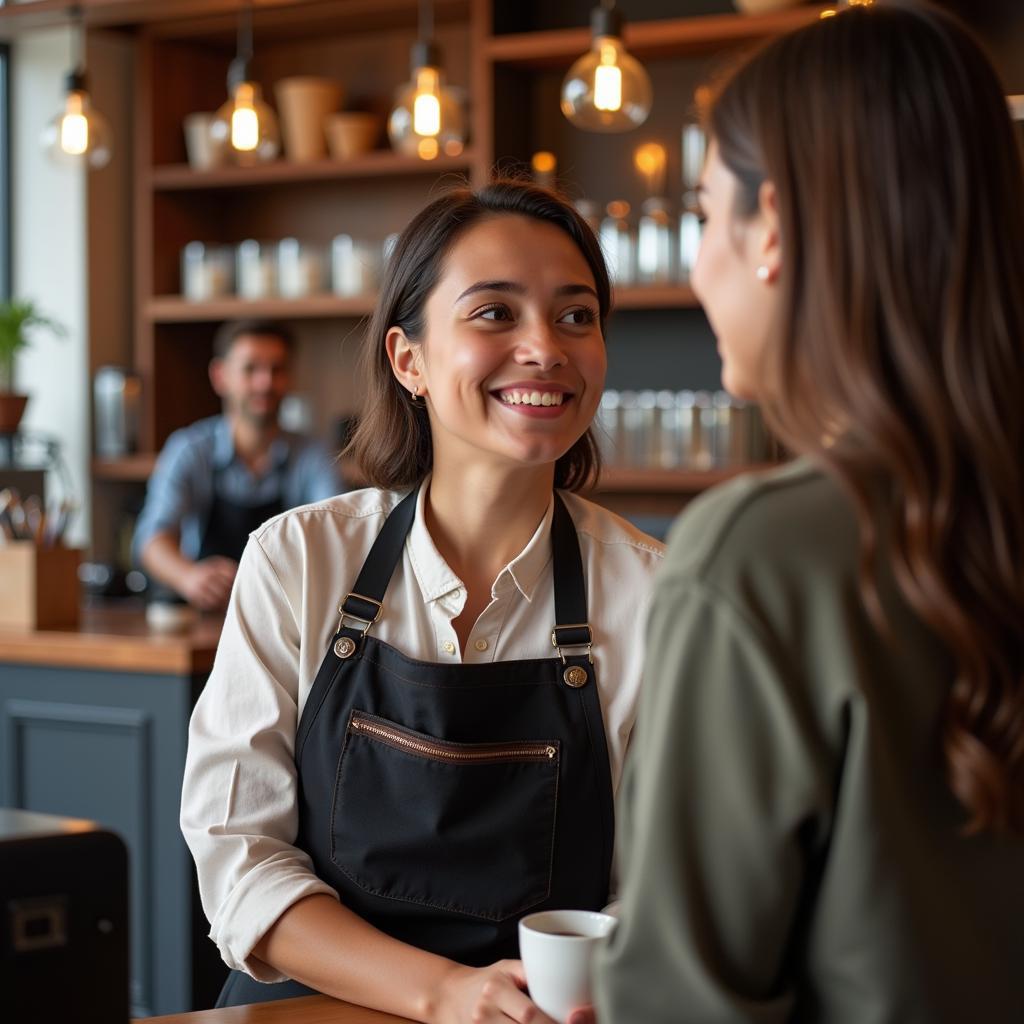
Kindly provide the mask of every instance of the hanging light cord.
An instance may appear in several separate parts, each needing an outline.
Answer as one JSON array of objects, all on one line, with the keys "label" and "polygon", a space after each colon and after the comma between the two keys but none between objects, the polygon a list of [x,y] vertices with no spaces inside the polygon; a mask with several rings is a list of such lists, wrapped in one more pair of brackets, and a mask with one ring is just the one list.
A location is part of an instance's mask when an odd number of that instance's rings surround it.
[{"label": "hanging light cord", "polygon": [[237,42],[237,56],[247,63],[251,61],[253,54],[253,25],[252,4],[251,0],[244,0],[239,20]]},{"label": "hanging light cord", "polygon": [[72,71],[79,74],[84,73],[84,18],[81,4],[76,4],[69,9],[73,28],[71,44],[71,61]]},{"label": "hanging light cord", "polygon": [[428,42],[432,41],[434,32],[433,5],[431,0],[420,0],[420,15],[419,36],[422,41]]}]

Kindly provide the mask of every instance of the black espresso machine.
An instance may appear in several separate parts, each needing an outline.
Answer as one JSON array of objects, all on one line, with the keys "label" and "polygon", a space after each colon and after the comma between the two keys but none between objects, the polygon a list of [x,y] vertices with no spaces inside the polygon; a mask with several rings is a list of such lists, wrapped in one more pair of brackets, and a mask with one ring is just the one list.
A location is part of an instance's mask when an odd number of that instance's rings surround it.
[{"label": "black espresso machine", "polygon": [[129,1018],[128,865],[126,846],[119,837],[92,822],[16,810],[0,809],[0,1020],[14,1024],[49,1022],[68,1024],[126,1024]]}]

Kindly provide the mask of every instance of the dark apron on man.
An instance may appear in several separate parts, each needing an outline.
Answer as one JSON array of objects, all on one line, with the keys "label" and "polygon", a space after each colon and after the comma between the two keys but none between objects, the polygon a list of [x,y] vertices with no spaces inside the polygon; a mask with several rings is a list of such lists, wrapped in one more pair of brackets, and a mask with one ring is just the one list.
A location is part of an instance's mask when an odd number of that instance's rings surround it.
[{"label": "dark apron on man", "polygon": [[[550,638],[558,653],[549,659],[451,665],[417,661],[366,633],[387,608],[381,604],[415,516],[416,489],[392,511],[366,559],[355,585],[340,607],[341,619],[303,708],[295,740],[299,810],[297,845],[311,857],[317,875],[336,889],[343,904],[382,931],[402,941],[473,967],[518,956],[517,922],[525,913],[548,908],[600,909],[608,898],[613,844],[613,802],[609,762],[587,621],[585,581],[575,528],[561,498],[555,493],[552,539],[556,618]],[[310,989],[293,981],[267,985],[233,970],[217,1006],[230,1006],[310,994]]]},{"label": "dark apron on man", "polygon": [[280,488],[274,498],[261,504],[249,505],[228,500],[219,493],[217,476],[215,472],[213,484],[213,498],[201,531],[201,541],[197,561],[214,556],[222,556],[238,562],[246,545],[249,534],[269,519],[281,513],[286,508]]},{"label": "dark apron on man", "polygon": [[[255,505],[246,505],[221,497],[218,486],[218,472],[214,471],[212,501],[200,530],[200,547],[195,562],[214,556],[227,557],[238,563],[246,544],[249,534],[269,519],[283,512],[286,507],[280,488],[274,499]],[[186,600],[180,593],[152,579],[146,599],[151,603],[185,604]]]}]

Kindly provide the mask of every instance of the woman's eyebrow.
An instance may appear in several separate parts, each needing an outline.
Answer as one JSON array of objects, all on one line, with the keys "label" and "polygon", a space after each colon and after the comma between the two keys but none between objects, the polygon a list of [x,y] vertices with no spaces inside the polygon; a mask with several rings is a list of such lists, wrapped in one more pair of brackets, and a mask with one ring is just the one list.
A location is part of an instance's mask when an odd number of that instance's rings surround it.
[{"label": "woman's eyebrow", "polygon": [[525,294],[527,290],[525,286],[517,282],[497,280],[489,280],[476,282],[460,294],[456,300],[456,303],[473,294],[483,291],[494,291],[511,293],[519,295]]},{"label": "woman's eyebrow", "polygon": [[[526,286],[517,282],[498,280],[476,282],[461,293],[455,301],[460,302],[466,297],[482,291],[494,291],[522,295],[527,292]],[[560,285],[555,292],[557,296],[588,294],[598,299],[597,291],[589,285],[579,283]]]},{"label": "woman's eyebrow", "polygon": [[599,297],[595,289],[588,285],[584,284],[566,284],[557,288],[555,294],[559,296],[568,295],[588,294],[599,300]]}]

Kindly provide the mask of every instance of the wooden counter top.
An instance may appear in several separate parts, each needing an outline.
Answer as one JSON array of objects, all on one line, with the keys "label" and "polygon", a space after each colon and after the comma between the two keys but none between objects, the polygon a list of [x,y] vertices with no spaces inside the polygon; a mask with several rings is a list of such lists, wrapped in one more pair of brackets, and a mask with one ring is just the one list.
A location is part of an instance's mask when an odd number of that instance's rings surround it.
[{"label": "wooden counter top", "polygon": [[0,629],[0,662],[174,675],[189,675],[208,672],[211,668],[223,621],[221,616],[200,616],[191,627],[179,632],[155,631],[147,625],[144,610],[137,608],[86,607],[82,609],[80,624],[76,628],[35,630]]},{"label": "wooden counter top", "polygon": [[411,1024],[405,1019],[318,995],[231,1008],[201,1011],[136,1020],[136,1024],[227,1024]]}]

